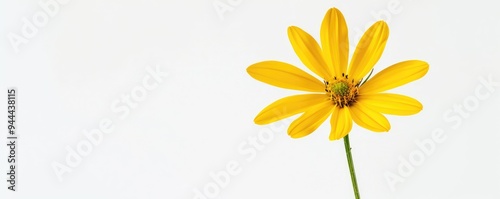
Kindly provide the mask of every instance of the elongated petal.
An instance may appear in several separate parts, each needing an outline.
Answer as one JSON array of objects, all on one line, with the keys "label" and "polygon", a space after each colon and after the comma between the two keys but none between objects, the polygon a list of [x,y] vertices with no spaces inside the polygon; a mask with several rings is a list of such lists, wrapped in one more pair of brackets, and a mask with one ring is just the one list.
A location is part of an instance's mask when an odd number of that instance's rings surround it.
[{"label": "elongated petal", "polygon": [[254,120],[255,124],[268,124],[288,117],[299,113],[304,112],[313,106],[317,105],[328,100],[328,97],[324,94],[305,94],[303,95],[296,95],[283,98],[276,101],[266,107],[258,114]]},{"label": "elongated petal", "polygon": [[320,33],[322,47],[324,55],[325,60],[329,66],[333,76],[340,77],[342,73],[346,73],[349,53],[349,49],[348,30],[346,22],[343,15],[339,10],[335,8],[330,8],[326,14],[323,20]]},{"label": "elongated petal", "polygon": [[374,66],[381,56],[385,47],[389,34],[389,29],[387,25],[384,21],[378,21],[367,30],[362,37],[357,45],[356,49],[353,55],[350,65],[348,75],[356,81],[361,80]]},{"label": "elongated petal", "polygon": [[331,79],[331,74],[326,63],[325,62],[320,48],[318,44],[314,38],[306,32],[299,28],[294,26],[288,27],[288,36],[294,50],[297,55],[306,67],[307,67],[313,72],[319,76],[325,79]]},{"label": "elongated petal", "polygon": [[429,70],[429,66],[426,62],[418,60],[411,60],[398,63],[388,67],[377,74],[371,78],[364,84],[360,88],[359,92],[364,94],[367,93],[376,93],[385,91],[408,83],[418,79],[424,76]]},{"label": "elongated petal", "polygon": [[335,107],[330,120],[331,126],[331,130],[329,139],[332,140],[337,140],[342,138],[348,134],[351,130],[352,128],[352,118],[350,112],[348,108],[341,108]]},{"label": "elongated petal", "polygon": [[288,134],[293,138],[300,138],[308,135],[318,128],[322,123],[326,120],[333,110],[333,105],[331,101],[326,101],[315,106],[310,109],[290,124],[288,130]]},{"label": "elongated petal", "polygon": [[354,105],[349,107],[353,119],[355,123],[362,127],[375,132],[386,132],[390,130],[390,124],[386,117],[380,113],[369,108],[361,102],[357,101]]},{"label": "elongated petal", "polygon": [[357,101],[367,106],[371,109],[378,112],[386,114],[399,115],[403,116],[416,114],[421,111],[423,107],[420,102],[410,97],[402,95],[397,94],[383,93],[378,93],[374,94],[359,95]]},{"label": "elongated petal", "polygon": [[319,92],[323,92],[325,88],[324,84],[314,77],[294,66],[283,62],[273,61],[264,61],[252,65],[247,68],[248,74],[255,79],[271,85],[283,88],[306,91]]}]

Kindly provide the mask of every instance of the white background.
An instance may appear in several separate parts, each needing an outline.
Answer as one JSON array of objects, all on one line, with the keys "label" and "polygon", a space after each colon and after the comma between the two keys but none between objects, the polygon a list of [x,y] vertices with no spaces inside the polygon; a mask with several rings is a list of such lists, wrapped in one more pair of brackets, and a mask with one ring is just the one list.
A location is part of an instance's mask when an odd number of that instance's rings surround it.
[{"label": "white background", "polygon": [[[280,198],[354,198],[342,141],[329,142],[328,138],[329,126],[327,122],[307,138],[295,140],[288,137],[286,127],[290,120],[267,126],[254,125],[253,118],[260,110],[275,100],[297,92],[273,87],[254,80],[245,71],[249,65],[262,60],[280,60],[305,68],[295,55],[287,38],[286,28],[295,24],[318,39],[321,21],[328,8],[337,7],[342,11],[349,27],[351,53],[364,29],[380,18],[387,21],[391,32],[384,54],[375,67],[375,73],[394,63],[409,59],[426,60],[431,66],[425,78],[392,91],[412,96],[424,104],[422,113],[408,117],[387,116],[392,126],[390,133],[376,134],[356,126],[350,134],[355,166],[362,198],[388,199],[500,198],[500,142],[499,113],[500,86],[487,90],[480,79],[500,82],[500,16],[495,1],[427,1],[404,0],[360,1],[251,1],[247,0],[159,1],[70,1],[60,6],[27,42],[17,45],[18,52],[8,39],[11,34],[23,36],[24,17],[31,22],[37,13],[47,13],[38,5],[48,0],[4,1],[0,4],[1,35],[0,60],[0,87],[3,91],[0,111],[6,112],[7,87],[18,87],[18,190],[15,194],[7,189],[7,182],[0,183],[0,198],[171,198],[188,199],[197,198],[194,191],[215,185],[210,173],[225,172],[227,163],[238,163],[239,173],[230,176],[230,181],[218,190],[208,190],[217,199]],[[100,121],[107,118],[113,122],[113,130],[102,138],[79,163],[59,179],[52,165],[58,163],[66,165],[67,147],[74,149],[89,139],[82,132],[98,128]],[[156,67],[167,74],[155,89],[147,90],[144,99],[126,115],[111,109],[112,104],[143,87],[143,79],[149,75],[146,68]],[[7,171],[6,120],[5,115],[0,140],[0,171]],[[426,153],[415,143],[432,140],[433,131],[443,131],[444,141],[431,144],[436,147]],[[391,185],[386,178],[389,173],[400,176],[402,180]],[[213,4],[229,6],[230,10],[219,12]],[[239,147],[257,152],[255,156],[239,151]],[[453,109],[460,105],[465,112],[462,116]],[[397,170],[405,165],[413,168],[403,173]],[[259,146],[250,145],[250,141],[256,139]],[[476,89],[488,97],[476,95]],[[4,173],[0,179],[8,178]]]}]

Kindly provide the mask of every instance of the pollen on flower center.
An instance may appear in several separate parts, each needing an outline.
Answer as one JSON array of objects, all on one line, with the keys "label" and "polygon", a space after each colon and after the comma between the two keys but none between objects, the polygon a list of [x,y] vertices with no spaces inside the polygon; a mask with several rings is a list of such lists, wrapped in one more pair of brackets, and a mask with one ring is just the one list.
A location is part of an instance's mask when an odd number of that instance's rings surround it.
[{"label": "pollen on flower center", "polygon": [[358,88],[361,82],[356,82],[352,79],[348,79],[348,75],[342,74],[342,77],[338,78],[336,77],[332,80],[324,81],[325,85],[325,91],[328,96],[333,103],[338,107],[343,108],[343,107],[352,105],[356,100],[358,93]]},{"label": "pollen on flower center", "polygon": [[333,84],[331,89],[335,95],[345,96],[347,95],[349,91],[349,87],[347,83],[342,81],[341,81]]}]

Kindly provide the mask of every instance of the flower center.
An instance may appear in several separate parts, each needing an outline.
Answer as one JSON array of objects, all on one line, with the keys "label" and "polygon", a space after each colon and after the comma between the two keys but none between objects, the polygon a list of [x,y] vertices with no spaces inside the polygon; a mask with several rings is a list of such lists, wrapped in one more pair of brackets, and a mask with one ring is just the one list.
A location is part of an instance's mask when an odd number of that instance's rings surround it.
[{"label": "flower center", "polygon": [[335,95],[345,96],[347,95],[349,91],[349,87],[347,83],[345,82],[339,81],[341,82],[337,82],[332,85],[331,89]]},{"label": "flower center", "polygon": [[335,77],[333,80],[325,81],[325,91],[328,96],[333,103],[338,107],[343,108],[343,107],[352,105],[356,100],[358,93],[358,88],[361,82],[356,82],[352,79],[348,79],[348,75],[341,74],[343,76],[339,78]]}]

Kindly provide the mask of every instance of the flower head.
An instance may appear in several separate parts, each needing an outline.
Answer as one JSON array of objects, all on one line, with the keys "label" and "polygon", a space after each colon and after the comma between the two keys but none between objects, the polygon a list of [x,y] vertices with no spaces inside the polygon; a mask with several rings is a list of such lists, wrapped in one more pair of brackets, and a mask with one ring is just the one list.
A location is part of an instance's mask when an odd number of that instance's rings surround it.
[{"label": "flower head", "polygon": [[292,26],[288,28],[288,37],[296,54],[307,68],[322,79],[321,81],[300,69],[290,64],[278,61],[265,61],[254,64],[246,68],[249,75],[258,80],[268,84],[283,88],[312,92],[308,94],[294,95],[277,100],[263,109],[256,117],[254,121],[258,124],[267,124],[301,113],[303,114],[292,122],[288,129],[288,134],[293,138],[299,138],[310,134],[315,130],[330,116],[331,131],[329,136],[330,140],[336,140],[344,137],[351,131],[353,121],[360,126],[375,132],[386,132],[390,130],[390,123],[383,114],[400,115],[410,115],[418,113],[422,108],[422,104],[411,97],[384,92],[423,77],[430,68],[426,62],[418,60],[411,60],[400,62],[388,67],[369,79],[367,76],[381,56],[386,44],[390,30],[384,21],[379,21],[373,24],[364,34],[358,43],[350,62],[348,62],[349,52],[348,30],[344,17],[338,9],[332,7],[326,14],[321,25],[320,38],[320,44],[310,35],[298,27]]}]

